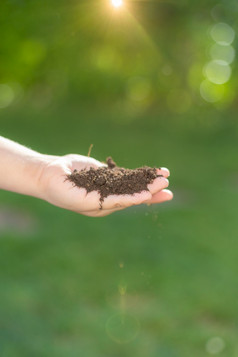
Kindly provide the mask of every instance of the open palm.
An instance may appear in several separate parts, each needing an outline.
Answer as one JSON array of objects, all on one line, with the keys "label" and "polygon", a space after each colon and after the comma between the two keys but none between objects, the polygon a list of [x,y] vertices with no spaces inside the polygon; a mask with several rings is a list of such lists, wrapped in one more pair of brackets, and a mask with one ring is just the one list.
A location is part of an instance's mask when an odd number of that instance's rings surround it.
[{"label": "open palm", "polygon": [[62,208],[68,209],[87,216],[99,217],[108,215],[114,212],[133,205],[138,205],[144,203],[150,204],[159,203],[172,199],[173,195],[167,188],[169,183],[167,179],[169,172],[166,168],[157,169],[159,175],[163,175],[165,177],[159,177],[154,180],[152,184],[148,184],[148,191],[143,191],[140,193],[121,195],[110,195],[104,199],[101,210],[100,208],[100,195],[97,191],[87,192],[85,188],[74,187],[71,181],[66,180],[66,175],[71,174],[74,169],[78,170],[87,169],[91,167],[96,168],[103,166],[108,166],[92,158],[75,154],[71,154],[60,157],[51,157],[42,172],[40,179],[40,184],[43,189],[44,195],[44,199],[53,204]]}]

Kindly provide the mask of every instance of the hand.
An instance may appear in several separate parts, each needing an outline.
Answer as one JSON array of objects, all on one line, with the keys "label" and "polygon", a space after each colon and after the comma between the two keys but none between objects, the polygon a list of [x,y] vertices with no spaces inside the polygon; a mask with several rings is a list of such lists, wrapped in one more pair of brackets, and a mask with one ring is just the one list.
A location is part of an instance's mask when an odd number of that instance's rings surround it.
[{"label": "hand", "polygon": [[169,184],[167,179],[169,172],[167,168],[157,169],[158,174],[165,176],[156,178],[153,182],[147,186],[149,191],[144,191],[130,195],[111,195],[105,198],[102,204],[102,208],[100,211],[100,194],[96,191],[87,193],[86,189],[73,186],[72,182],[66,180],[66,175],[70,174],[74,169],[78,170],[87,169],[91,167],[96,168],[106,165],[90,157],[72,154],[59,157],[50,156],[44,162],[39,181],[40,189],[42,193],[42,198],[51,203],[62,208],[74,211],[87,216],[99,217],[108,215],[114,212],[134,205],[138,205],[143,203],[150,204],[160,203],[174,198],[172,192],[166,189]]}]

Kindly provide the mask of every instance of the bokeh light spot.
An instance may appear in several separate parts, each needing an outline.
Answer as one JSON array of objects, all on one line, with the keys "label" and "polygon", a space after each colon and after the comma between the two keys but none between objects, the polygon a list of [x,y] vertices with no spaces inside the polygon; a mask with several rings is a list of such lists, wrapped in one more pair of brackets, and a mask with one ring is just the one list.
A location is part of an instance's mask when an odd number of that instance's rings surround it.
[{"label": "bokeh light spot", "polygon": [[224,23],[218,23],[214,25],[211,30],[211,36],[215,42],[216,42],[221,45],[230,45],[233,41],[235,36],[235,32],[234,31],[228,24]]},{"label": "bokeh light spot", "polygon": [[106,324],[106,331],[109,337],[114,341],[120,344],[123,344],[128,343],[135,339],[138,334],[140,327],[138,320],[132,316],[124,313],[119,313],[109,318]]},{"label": "bokeh light spot", "polygon": [[217,102],[223,98],[224,94],[224,86],[222,85],[218,85],[214,84],[207,80],[205,80],[201,83],[200,88],[200,93],[203,99],[208,102],[213,103]]},{"label": "bokeh light spot", "polygon": [[212,60],[205,66],[204,71],[205,75],[208,79],[211,82],[215,84],[223,84],[227,82],[230,78],[231,74],[231,69],[227,62],[220,60]]},{"label": "bokeh light spot", "polygon": [[206,351],[210,354],[215,355],[220,353],[224,350],[225,346],[225,343],[223,339],[219,337],[213,337],[208,340],[206,344]]},{"label": "bokeh light spot", "polygon": [[229,45],[227,46],[223,46],[216,43],[211,48],[210,52],[212,59],[216,60],[220,60],[225,62],[228,64],[232,63],[234,61],[235,55],[235,51],[233,47]]},{"label": "bokeh light spot", "polygon": [[13,90],[9,85],[5,84],[0,84],[0,108],[5,108],[9,106],[13,101],[15,97],[15,94]]}]

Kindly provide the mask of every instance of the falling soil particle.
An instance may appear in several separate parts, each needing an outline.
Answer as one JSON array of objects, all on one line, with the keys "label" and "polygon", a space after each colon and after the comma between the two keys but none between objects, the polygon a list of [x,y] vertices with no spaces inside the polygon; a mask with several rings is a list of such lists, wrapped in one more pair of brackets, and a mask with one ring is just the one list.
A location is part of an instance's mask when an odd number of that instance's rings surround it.
[{"label": "falling soil particle", "polygon": [[107,196],[112,195],[118,195],[139,193],[148,189],[147,185],[153,182],[154,179],[158,177],[163,177],[163,175],[158,175],[156,168],[147,167],[147,166],[135,169],[127,169],[120,167],[119,168],[110,156],[106,159],[107,167],[100,167],[96,169],[91,167],[89,170],[84,169],[79,171],[75,170],[69,175],[68,174],[66,179],[72,182],[76,187],[85,188],[87,192],[98,191],[100,194],[100,209],[102,209],[102,203]]}]

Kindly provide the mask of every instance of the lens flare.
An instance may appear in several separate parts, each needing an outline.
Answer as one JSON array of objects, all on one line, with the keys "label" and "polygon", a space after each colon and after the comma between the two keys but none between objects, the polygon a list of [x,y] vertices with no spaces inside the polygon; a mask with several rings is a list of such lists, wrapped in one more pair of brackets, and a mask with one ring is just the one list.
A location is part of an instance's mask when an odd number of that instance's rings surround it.
[{"label": "lens flare", "polygon": [[111,5],[115,8],[118,8],[122,6],[123,4],[123,0],[110,0],[111,1]]}]

